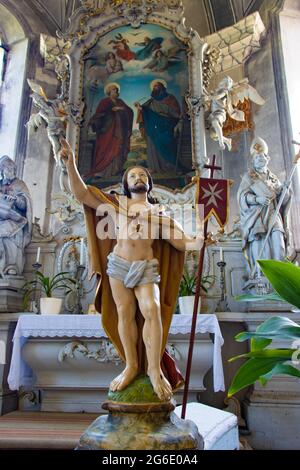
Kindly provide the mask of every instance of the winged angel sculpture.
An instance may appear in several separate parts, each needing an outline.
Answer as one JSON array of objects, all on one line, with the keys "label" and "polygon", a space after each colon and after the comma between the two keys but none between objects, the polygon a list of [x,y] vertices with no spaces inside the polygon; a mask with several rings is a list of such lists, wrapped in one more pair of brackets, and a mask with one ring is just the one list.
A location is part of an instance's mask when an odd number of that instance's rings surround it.
[{"label": "winged angel sculpture", "polygon": [[232,139],[228,138],[223,135],[223,127],[228,116],[237,121],[245,121],[245,116],[244,112],[236,108],[239,102],[243,103],[247,99],[261,106],[265,104],[265,100],[260,96],[256,89],[250,85],[247,78],[235,84],[231,77],[227,76],[221,80],[216,88],[211,95],[205,95],[205,102],[206,110],[209,111],[208,121],[210,126],[210,135],[212,139],[218,141],[221,148],[225,150],[226,146],[230,152],[232,146]]},{"label": "winged angel sculpture", "polygon": [[60,139],[62,137],[66,137],[66,132],[67,122],[70,116],[75,122],[80,124],[83,109],[68,103],[66,101],[62,95],[52,100],[49,100],[43,88],[36,82],[28,79],[28,84],[33,92],[31,96],[35,105],[39,110],[37,114],[32,114],[27,124],[28,131],[29,135],[33,132],[37,131],[42,125],[46,126],[48,137],[52,147],[55,160],[57,165],[61,165],[61,161],[59,157],[59,153],[61,148]]}]

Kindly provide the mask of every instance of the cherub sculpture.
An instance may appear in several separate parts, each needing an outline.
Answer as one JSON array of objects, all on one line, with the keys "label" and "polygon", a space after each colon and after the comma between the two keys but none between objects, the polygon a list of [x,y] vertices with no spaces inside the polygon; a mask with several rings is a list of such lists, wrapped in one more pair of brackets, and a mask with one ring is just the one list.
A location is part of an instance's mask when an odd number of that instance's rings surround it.
[{"label": "cherub sculpture", "polygon": [[231,77],[227,76],[219,82],[219,83],[215,91],[210,95],[205,97],[205,101],[210,112],[208,119],[210,126],[210,135],[212,139],[218,141],[221,148],[222,149],[228,148],[229,152],[232,147],[232,139],[228,138],[223,135],[223,127],[228,116],[237,121],[245,121],[245,116],[244,112],[236,108],[239,102],[243,103],[247,99],[261,106],[265,104],[265,101],[253,87],[249,83],[247,78],[235,84]]},{"label": "cherub sculpture", "polygon": [[33,131],[37,131],[42,124],[46,125],[48,137],[53,149],[54,157],[57,164],[60,162],[59,155],[59,151],[61,150],[60,137],[65,137],[66,131],[66,124],[69,114],[66,109],[66,103],[60,99],[49,100],[42,87],[32,80],[28,80],[28,84],[33,92],[31,95],[33,102],[39,109],[38,113],[31,115],[30,119],[27,124],[29,134]]}]

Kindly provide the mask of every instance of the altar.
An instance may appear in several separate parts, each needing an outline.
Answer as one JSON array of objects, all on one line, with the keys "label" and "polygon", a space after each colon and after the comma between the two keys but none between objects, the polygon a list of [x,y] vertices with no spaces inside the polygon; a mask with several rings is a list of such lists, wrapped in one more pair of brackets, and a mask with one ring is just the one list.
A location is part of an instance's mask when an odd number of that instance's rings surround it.
[{"label": "altar", "polygon": [[[34,393],[37,409],[43,411],[88,412],[102,412],[101,406],[107,396],[108,386],[111,381],[124,367],[115,349],[106,336],[101,324],[101,315],[20,315],[14,334],[12,358],[8,379],[10,390],[23,390]],[[197,401],[197,394],[205,389],[203,381],[206,374],[213,366],[214,392],[224,391],[224,380],[221,349],[224,342],[216,315],[198,315],[192,372],[190,383],[189,401]],[[185,373],[188,352],[191,315],[173,315],[168,342],[168,351],[174,358],[181,372]],[[181,405],[183,390],[178,390],[175,395],[176,402]]]}]

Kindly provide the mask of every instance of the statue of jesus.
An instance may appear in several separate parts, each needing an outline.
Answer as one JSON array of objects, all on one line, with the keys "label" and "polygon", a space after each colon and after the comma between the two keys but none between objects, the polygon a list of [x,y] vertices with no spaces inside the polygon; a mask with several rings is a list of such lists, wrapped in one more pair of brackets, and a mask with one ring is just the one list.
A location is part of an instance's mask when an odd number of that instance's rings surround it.
[{"label": "statue of jesus", "polygon": [[[143,372],[149,376],[154,391],[162,402],[172,398],[172,390],[183,383],[182,377],[176,367],[169,367],[172,360],[165,350],[168,333],[176,303],[184,262],[184,251],[200,249],[203,243],[203,234],[199,232],[195,238],[186,235],[178,223],[155,209],[149,194],[153,185],[151,175],[144,167],[134,167],[127,169],[123,177],[124,196],[110,195],[93,186],[86,186],[78,172],[73,151],[67,141],[61,137],[61,157],[67,169],[71,191],[77,200],[83,204],[85,216],[90,262],[90,275],[96,274],[99,280],[96,295],[95,304],[96,310],[102,314],[102,325],[121,357],[126,363],[125,370],[110,383],[111,391],[120,391],[127,387],[139,373]],[[102,229],[104,225],[107,229],[104,234]],[[117,217],[111,217],[114,210]]]}]

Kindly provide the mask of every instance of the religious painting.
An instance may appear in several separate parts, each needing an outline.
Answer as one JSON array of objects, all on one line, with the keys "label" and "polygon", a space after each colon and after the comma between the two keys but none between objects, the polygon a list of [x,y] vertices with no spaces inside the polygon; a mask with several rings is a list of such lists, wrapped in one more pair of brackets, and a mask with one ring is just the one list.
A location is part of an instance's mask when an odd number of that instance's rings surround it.
[{"label": "religious painting", "polygon": [[147,167],[153,176],[155,183],[170,187],[182,187],[189,183],[192,172],[192,157],[191,128],[184,97],[189,87],[188,72],[187,46],[166,28],[152,24],[146,24],[137,29],[130,26],[122,26],[99,38],[84,56],[83,93],[85,104],[85,114],[80,136],[79,167],[80,172],[86,182],[103,188],[118,183],[123,172],[128,166],[139,165]]}]

